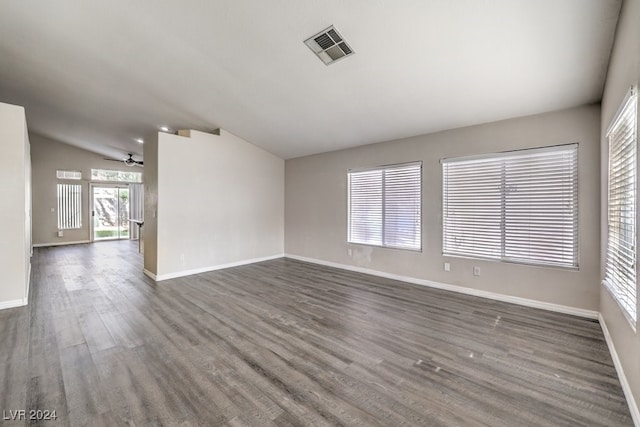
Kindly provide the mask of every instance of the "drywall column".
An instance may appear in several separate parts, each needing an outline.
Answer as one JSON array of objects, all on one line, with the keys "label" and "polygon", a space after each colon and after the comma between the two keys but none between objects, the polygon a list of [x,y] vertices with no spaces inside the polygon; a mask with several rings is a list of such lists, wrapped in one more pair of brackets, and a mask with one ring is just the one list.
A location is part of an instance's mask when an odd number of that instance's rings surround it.
[{"label": "drywall column", "polygon": [[145,273],[156,280],[160,280],[283,256],[284,236],[284,161],[277,157],[224,130],[217,135],[193,131],[181,131],[179,135],[159,133],[156,138],[145,138],[145,224],[143,228],[145,243]]},{"label": "drywall column", "polygon": [[[606,259],[606,250],[608,242],[607,232],[608,174],[608,142],[605,134],[615,114],[632,85],[640,84],[640,4],[640,0],[624,0],[618,24],[602,101],[601,128],[601,275],[603,279]],[[600,296],[600,304],[601,320],[610,334],[610,341],[613,345],[612,354],[636,424],[640,426],[640,344],[640,324],[635,325],[639,332],[635,332],[618,305],[607,290],[601,285]],[[637,300],[638,312],[640,312],[640,300]],[[640,114],[637,121],[640,123]]]},{"label": "drywall column", "polygon": [[31,243],[30,192],[30,149],[24,107],[0,103],[0,199],[2,206],[0,210],[0,233],[3,237],[3,243],[0,247],[0,309],[19,306],[27,304],[30,270]]},{"label": "drywall column", "polygon": [[155,279],[157,274],[157,259],[158,243],[157,239],[158,231],[157,215],[158,211],[158,151],[159,133],[145,137],[144,151],[145,181],[144,204],[144,224],[142,228],[142,237],[144,244],[144,273]]}]

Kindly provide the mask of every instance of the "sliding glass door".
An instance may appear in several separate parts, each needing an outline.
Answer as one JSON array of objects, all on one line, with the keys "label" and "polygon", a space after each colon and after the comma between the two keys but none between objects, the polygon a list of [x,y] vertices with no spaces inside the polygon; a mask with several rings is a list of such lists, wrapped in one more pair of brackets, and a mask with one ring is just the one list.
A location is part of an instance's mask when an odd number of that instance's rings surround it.
[{"label": "sliding glass door", "polygon": [[93,240],[122,239],[129,238],[129,230],[130,226],[129,217],[129,188],[122,186],[94,185],[92,188],[92,226]]}]

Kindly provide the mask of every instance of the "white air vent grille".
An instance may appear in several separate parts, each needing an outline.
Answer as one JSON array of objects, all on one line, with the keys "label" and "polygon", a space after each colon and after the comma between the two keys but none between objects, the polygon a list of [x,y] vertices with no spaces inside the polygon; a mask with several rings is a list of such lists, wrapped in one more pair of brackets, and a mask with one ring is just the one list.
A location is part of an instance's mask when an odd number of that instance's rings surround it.
[{"label": "white air vent grille", "polygon": [[354,54],[354,52],[335,28],[332,26],[307,39],[304,43],[327,65],[328,65],[338,60]]}]

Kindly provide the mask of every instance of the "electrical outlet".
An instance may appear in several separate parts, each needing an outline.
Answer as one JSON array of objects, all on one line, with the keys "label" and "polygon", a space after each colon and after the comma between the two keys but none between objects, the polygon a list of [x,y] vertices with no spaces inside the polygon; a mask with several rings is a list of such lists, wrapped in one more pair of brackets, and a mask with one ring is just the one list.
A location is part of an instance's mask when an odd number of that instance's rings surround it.
[{"label": "electrical outlet", "polygon": [[450,264],[449,262],[445,262],[444,265],[444,271],[446,272],[450,272]]},{"label": "electrical outlet", "polygon": [[184,253],[181,253],[180,256],[180,261],[183,266],[185,263],[185,257]]},{"label": "electrical outlet", "polygon": [[57,236],[59,237],[63,237],[63,231],[61,230],[57,232]]},{"label": "electrical outlet", "polygon": [[481,267],[475,266],[473,268],[473,275],[476,276],[480,276],[480,268]]}]

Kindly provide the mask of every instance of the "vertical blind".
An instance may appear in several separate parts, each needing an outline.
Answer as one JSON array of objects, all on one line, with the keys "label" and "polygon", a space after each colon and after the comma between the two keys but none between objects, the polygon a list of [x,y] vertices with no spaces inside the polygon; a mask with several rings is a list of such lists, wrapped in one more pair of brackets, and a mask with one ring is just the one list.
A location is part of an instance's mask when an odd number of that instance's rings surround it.
[{"label": "vertical blind", "polygon": [[422,164],[418,163],[413,163],[387,166],[374,169],[359,171],[349,171],[348,176],[349,215],[348,222],[348,242],[404,249],[421,250],[421,174]]},{"label": "vertical blind", "polygon": [[[129,185],[129,216],[131,219],[135,219],[144,220],[144,184],[133,183]],[[136,226],[132,226],[130,229],[130,239],[136,239],[140,238],[139,233],[140,227]]]},{"label": "vertical blind", "polygon": [[605,277],[605,283],[629,317],[635,322],[637,317],[636,286],[636,212],[637,162],[636,158],[637,144],[637,105],[636,96],[629,96],[620,113],[614,121],[607,135],[609,143],[608,198],[608,238]]},{"label": "vertical blind", "polygon": [[81,200],[81,193],[82,186],[77,184],[57,184],[58,218],[58,229],[74,229],[81,228],[81,211],[82,207]]},{"label": "vertical blind", "polygon": [[470,158],[443,159],[443,254],[485,258],[532,264],[571,267],[578,267],[578,209],[577,144],[567,145],[502,153]]}]

